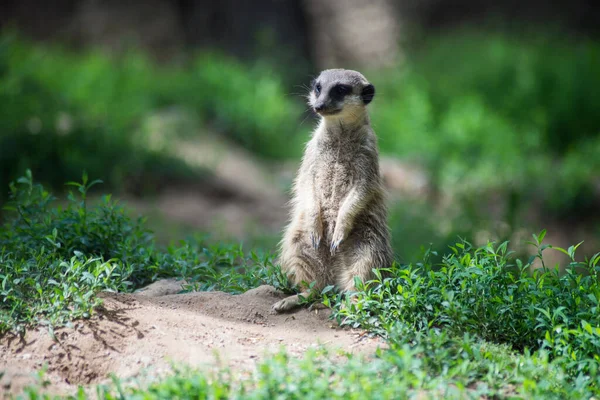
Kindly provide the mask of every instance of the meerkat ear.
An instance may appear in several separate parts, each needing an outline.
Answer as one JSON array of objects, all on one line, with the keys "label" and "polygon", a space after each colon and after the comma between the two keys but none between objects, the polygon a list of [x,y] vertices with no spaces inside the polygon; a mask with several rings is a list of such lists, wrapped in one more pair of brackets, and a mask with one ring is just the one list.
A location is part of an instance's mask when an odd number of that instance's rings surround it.
[{"label": "meerkat ear", "polygon": [[364,87],[361,94],[363,101],[365,105],[369,104],[373,99],[375,95],[375,88],[372,84],[368,84],[368,85]]}]

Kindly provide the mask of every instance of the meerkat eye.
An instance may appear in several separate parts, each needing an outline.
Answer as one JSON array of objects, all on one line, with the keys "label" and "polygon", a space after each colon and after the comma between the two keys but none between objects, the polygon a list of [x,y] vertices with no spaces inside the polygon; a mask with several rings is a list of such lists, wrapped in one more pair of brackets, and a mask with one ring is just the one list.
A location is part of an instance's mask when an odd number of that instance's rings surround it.
[{"label": "meerkat eye", "polygon": [[351,88],[349,86],[343,85],[337,85],[335,88],[336,94],[340,96],[344,96],[347,95],[351,92]]},{"label": "meerkat eye", "polygon": [[319,95],[321,91],[321,85],[320,83],[316,83],[314,89],[316,94]]}]

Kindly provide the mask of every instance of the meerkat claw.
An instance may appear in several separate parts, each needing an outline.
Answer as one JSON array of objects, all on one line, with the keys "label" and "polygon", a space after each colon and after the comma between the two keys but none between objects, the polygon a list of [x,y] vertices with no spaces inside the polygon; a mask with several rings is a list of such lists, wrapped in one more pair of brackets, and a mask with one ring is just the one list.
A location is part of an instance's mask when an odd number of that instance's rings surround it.
[{"label": "meerkat claw", "polygon": [[335,240],[337,241],[333,241],[330,246],[330,251],[332,255],[337,251],[341,242],[341,240]]},{"label": "meerkat claw", "polygon": [[320,236],[312,234],[311,233],[311,237],[312,245],[315,250],[318,249],[321,240]]}]

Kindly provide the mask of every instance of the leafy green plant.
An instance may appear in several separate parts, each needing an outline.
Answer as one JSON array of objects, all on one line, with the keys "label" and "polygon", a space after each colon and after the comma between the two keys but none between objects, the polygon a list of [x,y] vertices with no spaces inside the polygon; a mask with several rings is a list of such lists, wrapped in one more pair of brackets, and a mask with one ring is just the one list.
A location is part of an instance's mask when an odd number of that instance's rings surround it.
[{"label": "leafy green plant", "polygon": [[88,317],[99,301],[95,294],[101,290],[123,290],[150,281],[150,275],[145,269],[152,253],[150,236],[141,226],[142,221],[132,222],[125,215],[123,209],[111,202],[108,195],[99,207],[89,210],[86,204],[87,190],[100,181],[89,182],[85,174],[82,183],[69,183],[78,189],[79,197],[69,193],[70,204],[65,208],[54,208],[50,205],[55,198],[40,185],[33,183],[31,172],[11,185],[11,203],[4,208],[15,216],[8,220],[0,231],[0,262],[3,266],[0,276],[1,285],[0,304],[1,316],[0,333],[12,328],[23,333],[24,324],[43,323],[50,325],[62,324],[73,318]]},{"label": "leafy green plant", "polygon": [[[139,378],[126,380],[114,376],[112,383],[97,387],[97,397],[105,399],[191,399],[202,398],[229,399],[233,398],[268,399],[276,398],[303,399],[307,398],[350,399],[370,398],[374,399],[405,398],[457,399],[489,397],[498,398],[556,399],[589,399],[593,394],[584,381],[570,382],[559,366],[549,362],[546,355],[515,354],[506,347],[486,343],[469,336],[453,337],[441,332],[416,333],[405,331],[394,331],[397,336],[388,350],[383,350],[371,357],[343,354],[335,354],[324,349],[309,350],[302,358],[294,358],[284,351],[265,357],[252,372],[241,374],[223,367],[209,370],[198,370],[184,366],[174,366],[173,375],[158,379]],[[29,398],[40,398],[39,388],[29,388]],[[77,398],[85,398],[85,392],[80,390]]]},{"label": "leafy green plant", "polygon": [[273,264],[272,256],[268,254],[258,254],[253,251],[246,255],[241,246],[223,245],[204,246],[201,242],[192,239],[181,243],[177,246],[170,246],[165,253],[160,254],[159,265],[163,273],[185,278],[184,290],[193,291],[212,291],[216,290],[238,294],[261,285],[270,285],[286,293],[294,293],[298,290],[291,285],[287,278],[278,266]]},{"label": "leafy green plant", "polygon": [[[534,244],[538,253],[527,263],[512,258],[506,242],[496,245],[490,243],[476,249],[463,240],[451,248],[452,252],[444,257],[440,265],[431,265],[428,253],[422,263],[403,266],[397,265],[386,271],[391,276],[385,277],[377,270],[377,280],[360,285],[355,298],[342,301],[340,296],[324,296],[327,303],[344,305],[336,311],[336,317],[343,325],[360,326],[388,337],[396,325],[403,324],[418,332],[439,329],[456,335],[471,334],[488,341],[507,344],[517,350],[547,350],[551,356],[564,362],[568,371],[574,376],[581,374],[597,376],[600,363],[599,353],[600,315],[598,304],[600,297],[600,253],[582,262],[575,261],[576,245],[566,249],[541,244],[545,234],[544,230],[540,235],[534,235]],[[543,251],[551,248],[568,254],[571,260],[564,273],[546,267],[543,261]],[[540,268],[534,268],[532,262],[538,258],[542,264]]]},{"label": "leafy green plant", "polygon": [[[303,398],[310,396],[333,398],[383,398],[421,395],[436,398],[477,398],[481,396],[532,398],[587,398],[598,394],[600,381],[598,370],[598,308],[600,253],[582,262],[575,261],[576,245],[566,249],[543,245],[545,232],[533,236],[537,254],[525,263],[513,257],[506,243],[474,247],[464,241],[455,244],[439,264],[432,264],[432,252],[426,252],[421,263],[390,268],[371,282],[357,282],[358,293],[346,299],[327,287],[323,295],[325,303],[335,306],[334,315],[342,325],[362,327],[388,338],[390,348],[369,359],[347,356],[340,365],[338,358],[324,352],[309,352],[302,359],[293,360],[285,352],[264,358],[252,376],[240,377],[224,369],[209,373],[181,367],[172,376],[148,382],[126,382],[115,378],[113,384],[98,388],[100,398],[163,398],[201,396],[220,398]],[[87,191],[99,182],[83,177],[82,182],[69,182],[75,190],[65,207],[52,207],[53,197],[28,174],[11,185],[10,216],[0,234],[0,333],[10,331],[22,333],[28,324],[46,324],[51,328],[77,318],[88,318],[99,303],[97,292],[104,290],[130,291],[159,277],[185,278],[187,290],[223,290],[236,294],[261,284],[270,284],[290,293],[295,290],[268,255],[245,254],[239,246],[206,246],[198,239],[183,242],[164,251],[154,247],[151,234],[143,228],[143,220],[133,221],[107,197],[104,202],[91,208],[87,203]],[[567,254],[571,261],[563,275],[545,265],[542,253],[551,249]],[[40,397],[38,388],[30,388],[29,397]],[[534,260],[540,261],[540,268],[532,270]]]},{"label": "leafy green plant", "polygon": [[221,290],[233,293],[239,293],[262,284],[271,284],[286,292],[294,291],[270,255],[244,254],[240,246],[207,246],[196,239],[182,242],[179,247],[172,246],[165,251],[156,247],[151,232],[144,228],[144,219],[132,220],[122,207],[106,196],[100,204],[90,207],[87,203],[87,191],[101,181],[89,181],[87,175],[83,175],[82,182],[69,182],[67,185],[77,190],[68,194],[68,202],[65,207],[53,205],[55,198],[39,184],[33,182],[31,170],[11,186],[11,202],[4,208],[10,215],[0,232],[0,335],[10,330],[22,334],[27,325],[44,324],[51,326],[64,324],[73,319],[90,316],[100,301],[96,294],[101,291],[132,291],[159,278],[174,277],[187,280],[187,290]]}]

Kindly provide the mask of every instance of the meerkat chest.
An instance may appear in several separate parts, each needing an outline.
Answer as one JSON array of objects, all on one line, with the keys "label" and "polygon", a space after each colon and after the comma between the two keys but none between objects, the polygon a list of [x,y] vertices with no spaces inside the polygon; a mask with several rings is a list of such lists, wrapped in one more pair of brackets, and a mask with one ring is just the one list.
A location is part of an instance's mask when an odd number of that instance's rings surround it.
[{"label": "meerkat chest", "polygon": [[314,170],[313,181],[322,205],[326,208],[336,210],[344,198],[350,190],[360,171],[357,165],[357,160],[360,156],[354,147],[337,148],[334,146],[323,146],[319,153]]}]

